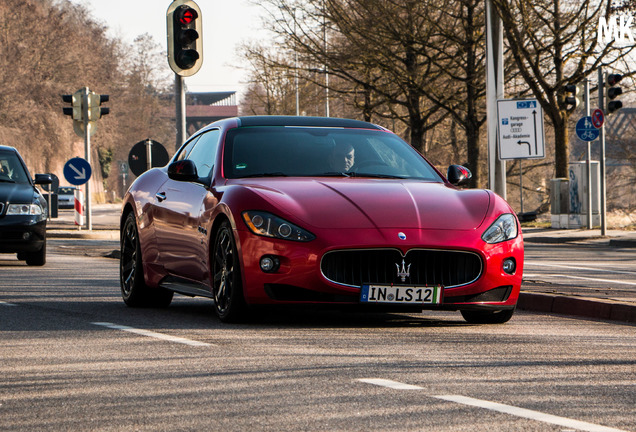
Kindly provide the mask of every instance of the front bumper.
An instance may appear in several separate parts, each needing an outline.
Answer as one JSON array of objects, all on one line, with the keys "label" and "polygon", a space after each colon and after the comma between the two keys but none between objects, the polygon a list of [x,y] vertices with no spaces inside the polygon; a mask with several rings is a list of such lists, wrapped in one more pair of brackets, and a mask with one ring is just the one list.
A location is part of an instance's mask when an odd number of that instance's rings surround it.
[{"label": "front bumper", "polygon": [[5,216],[0,219],[0,253],[35,252],[41,250],[46,240],[46,219],[39,221],[33,216]]},{"label": "front bumper", "polygon": [[[394,249],[399,251],[404,258],[410,251],[419,249],[466,252],[480,257],[482,267],[478,278],[458,286],[445,288],[443,304],[421,307],[431,309],[463,310],[468,309],[490,309],[501,310],[514,308],[517,302],[521,285],[523,265],[523,241],[520,234],[516,239],[493,245],[486,244],[475,232],[449,231],[420,231],[406,232],[406,237],[412,241],[386,242],[389,238],[398,239],[397,232],[356,232],[352,229],[346,233],[330,232],[317,233],[317,239],[306,243],[267,239],[239,229],[236,233],[243,272],[245,300],[250,304],[323,303],[359,304],[360,287],[349,284],[334,283],[323,274],[321,263],[324,255],[334,251]],[[265,273],[260,269],[259,260],[265,255],[276,257],[280,263],[280,268],[272,273]],[[503,269],[503,260],[513,257],[517,265],[514,274],[507,274]],[[397,274],[400,270],[392,260],[386,266]],[[384,283],[401,283],[393,280]]]}]

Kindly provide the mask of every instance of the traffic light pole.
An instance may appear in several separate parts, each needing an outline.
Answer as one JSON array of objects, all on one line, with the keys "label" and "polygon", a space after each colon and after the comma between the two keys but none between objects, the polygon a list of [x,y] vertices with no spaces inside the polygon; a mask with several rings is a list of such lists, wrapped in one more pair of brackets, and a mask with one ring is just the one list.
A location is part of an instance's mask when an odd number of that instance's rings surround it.
[{"label": "traffic light pole", "polygon": [[[91,163],[90,127],[92,127],[89,121],[89,90],[87,86],[82,89],[82,102],[83,118],[84,132],[85,154],[85,158],[90,166]],[[88,231],[92,230],[92,216],[91,193],[90,181],[87,181],[85,185],[86,205],[86,227]]]},{"label": "traffic light pole", "polygon": [[179,149],[186,139],[186,104],[185,91],[183,81],[183,77],[175,73],[175,86],[176,116],[175,114],[176,122],[176,146],[175,151]]},{"label": "traffic light pole", "polygon": [[[600,167],[600,208],[601,230],[601,235],[605,236],[607,232],[606,213],[606,188],[605,143],[605,121],[600,129],[599,139],[600,147],[600,159],[599,163]],[[606,113],[605,104],[605,98],[604,79],[602,67],[598,67],[598,84],[599,106]]]},{"label": "traffic light pole", "polygon": [[498,138],[497,129],[498,125],[497,116],[497,99],[504,99],[503,38],[503,27],[500,19],[493,9],[492,0],[486,0],[486,49],[487,59],[486,76],[487,120],[488,144],[489,188],[506,200],[506,160],[499,160]]},{"label": "traffic light pole", "polygon": [[[587,141],[587,146],[586,170],[587,176],[587,227],[590,231],[593,227],[592,189],[591,156],[591,142]],[[586,77],[584,85],[584,90],[585,104],[586,116],[591,116],[590,99],[590,80]]]}]

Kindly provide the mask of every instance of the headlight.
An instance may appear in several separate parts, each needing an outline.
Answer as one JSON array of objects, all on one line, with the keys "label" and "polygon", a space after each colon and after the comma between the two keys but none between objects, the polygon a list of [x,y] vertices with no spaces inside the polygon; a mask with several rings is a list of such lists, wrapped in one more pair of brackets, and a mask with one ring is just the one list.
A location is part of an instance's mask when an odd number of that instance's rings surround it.
[{"label": "headlight", "polygon": [[249,228],[254,234],[268,237],[295,241],[306,242],[316,238],[313,234],[285,220],[267,212],[257,211],[245,211],[242,215],[245,222]]},{"label": "headlight", "polygon": [[483,233],[482,238],[486,243],[493,244],[516,238],[518,234],[517,222],[513,214],[503,214]]},{"label": "headlight", "polygon": [[37,215],[39,216],[43,214],[43,210],[41,206],[37,204],[10,204],[7,209],[6,215]]}]

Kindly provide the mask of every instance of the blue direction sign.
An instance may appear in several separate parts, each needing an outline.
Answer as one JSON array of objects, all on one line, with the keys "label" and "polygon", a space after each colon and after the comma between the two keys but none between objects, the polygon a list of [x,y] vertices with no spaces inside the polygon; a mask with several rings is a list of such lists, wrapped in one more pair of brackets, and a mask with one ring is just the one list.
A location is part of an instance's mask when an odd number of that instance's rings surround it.
[{"label": "blue direction sign", "polygon": [[90,164],[83,158],[76,157],[67,161],[64,166],[63,173],[65,178],[70,184],[75,185],[81,185],[85,183],[90,179],[92,172]]},{"label": "blue direction sign", "polygon": [[597,139],[600,133],[599,129],[595,127],[591,116],[584,116],[577,122],[576,127],[576,133],[579,138],[584,141],[593,141]]}]

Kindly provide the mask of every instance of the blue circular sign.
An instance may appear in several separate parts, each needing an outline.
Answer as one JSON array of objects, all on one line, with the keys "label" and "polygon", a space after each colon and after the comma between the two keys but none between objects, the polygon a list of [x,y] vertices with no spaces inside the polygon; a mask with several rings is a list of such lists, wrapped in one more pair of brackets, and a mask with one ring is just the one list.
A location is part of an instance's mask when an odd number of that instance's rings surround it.
[{"label": "blue circular sign", "polygon": [[91,177],[92,171],[90,164],[83,158],[76,157],[67,161],[64,166],[63,173],[65,178],[70,184],[75,185],[82,185],[88,181]]},{"label": "blue circular sign", "polygon": [[595,127],[591,116],[584,116],[577,122],[576,127],[576,133],[579,138],[584,141],[593,141],[597,139],[600,133],[599,129]]}]

